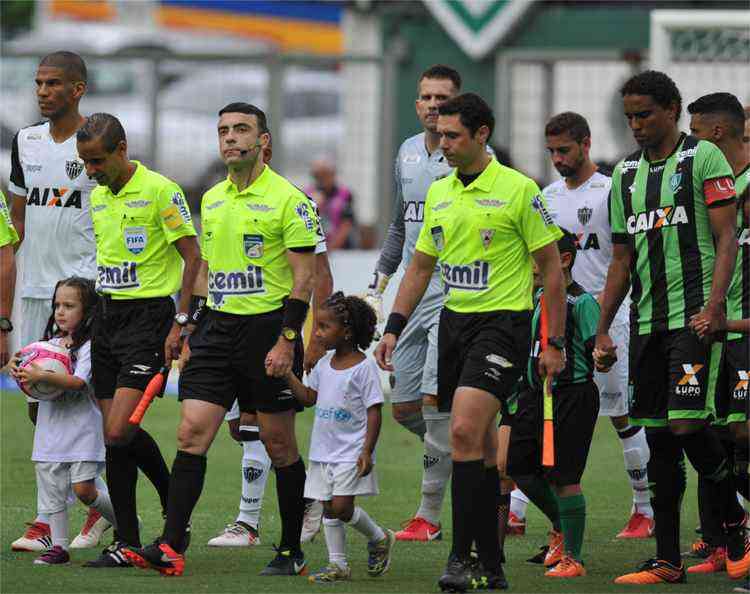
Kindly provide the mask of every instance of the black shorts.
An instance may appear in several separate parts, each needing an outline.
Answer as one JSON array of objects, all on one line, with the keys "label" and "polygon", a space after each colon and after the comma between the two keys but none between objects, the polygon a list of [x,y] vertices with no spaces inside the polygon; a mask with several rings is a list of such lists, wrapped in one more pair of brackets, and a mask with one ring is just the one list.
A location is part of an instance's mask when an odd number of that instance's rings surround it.
[{"label": "black shorts", "polygon": [[164,363],[164,343],[174,321],[175,307],[173,300],[169,297],[120,300],[114,300],[104,296],[99,301],[93,318],[92,341],[92,377],[95,396],[100,399],[112,399],[117,388],[130,388],[142,391]]},{"label": "black shorts", "polygon": [[458,387],[473,387],[491,393],[503,403],[513,391],[526,366],[531,340],[531,312],[501,311],[477,313],[457,313],[443,307],[440,316],[438,339],[438,407],[441,412],[450,411],[454,394]]},{"label": "black shorts", "polygon": [[746,335],[741,338],[725,342],[724,369],[726,380],[723,392],[717,393],[717,410],[721,402],[726,404],[726,422],[731,423],[745,423],[750,416],[749,391],[748,386],[750,379],[750,341]]},{"label": "black shorts", "polygon": [[722,347],[721,343],[705,344],[689,328],[643,335],[631,334],[630,347],[630,422],[635,425],[658,427],[667,425],[670,419],[710,419],[715,417],[715,397]]},{"label": "black shorts", "polygon": [[599,411],[599,393],[594,381],[553,389],[555,467],[544,470],[541,464],[543,429],[543,395],[541,390],[528,389],[519,396],[518,409],[513,419],[509,448],[507,473],[512,477],[534,475],[544,472],[549,480],[559,486],[573,485],[580,483],[586,464]]},{"label": "black shorts", "polygon": [[[303,408],[294,397],[285,379],[266,376],[265,358],[279,338],[283,320],[283,308],[275,311],[254,315],[238,315],[209,310],[189,340],[191,355],[179,378],[179,400],[195,399],[213,403],[230,410],[236,397],[242,413],[275,413],[291,410],[299,411]],[[295,344],[293,370],[298,377],[302,377],[303,349],[302,342],[299,338]]]}]

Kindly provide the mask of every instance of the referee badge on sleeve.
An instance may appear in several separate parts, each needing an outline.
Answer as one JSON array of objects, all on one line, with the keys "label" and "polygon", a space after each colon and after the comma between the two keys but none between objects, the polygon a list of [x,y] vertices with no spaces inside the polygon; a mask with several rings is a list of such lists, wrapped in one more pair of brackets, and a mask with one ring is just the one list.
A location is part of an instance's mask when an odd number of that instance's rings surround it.
[{"label": "referee badge on sleeve", "polygon": [[444,234],[442,226],[435,226],[430,229],[433,241],[435,247],[438,251],[442,251],[444,247]]},{"label": "referee badge on sleeve", "polygon": [[246,257],[253,259],[263,257],[263,237],[260,235],[251,235],[245,234],[243,237],[243,246]]}]

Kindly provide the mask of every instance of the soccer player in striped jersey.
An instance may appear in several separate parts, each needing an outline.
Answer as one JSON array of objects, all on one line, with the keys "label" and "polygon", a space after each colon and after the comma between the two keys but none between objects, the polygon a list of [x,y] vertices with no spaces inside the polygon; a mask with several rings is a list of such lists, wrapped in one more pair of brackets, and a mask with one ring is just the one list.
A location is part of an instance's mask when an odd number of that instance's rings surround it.
[{"label": "soccer player in striped jersey", "polygon": [[[543,190],[551,215],[558,225],[571,231],[576,238],[577,249],[576,266],[572,270],[573,279],[586,291],[600,300],[612,252],[611,230],[609,222],[607,201],[612,179],[600,172],[589,156],[591,133],[586,119],[577,113],[565,112],[551,118],[545,126],[546,145],[553,165],[563,178],[552,183]],[[617,312],[610,333],[618,349],[618,362],[606,373],[594,373],[600,400],[599,416],[608,416],[619,437],[633,494],[632,513],[627,525],[616,537],[620,538],[646,538],[653,533],[653,513],[649,499],[647,469],[649,451],[644,429],[628,423],[628,375],[629,323],[628,314],[630,301],[627,297]]]},{"label": "soccer player in striped jersey", "polygon": [[721,519],[727,525],[728,557],[736,563],[750,566],[750,552],[745,551],[743,516],[731,517],[730,512],[735,495],[725,453],[717,436],[707,426],[714,412],[713,397],[722,345],[705,343],[689,327],[690,318],[699,312],[707,323],[707,333],[712,334],[722,326],[725,315],[725,302],[737,252],[735,194],[731,167],[717,146],[680,132],[681,94],[672,80],[662,72],[647,71],[631,77],[621,88],[625,115],[640,149],[617,164],[613,175],[609,206],[614,254],[608,272],[594,354],[599,369],[607,369],[616,358],[615,347],[608,333],[618,308],[632,283],[630,382],[633,389],[630,412],[631,423],[646,427],[651,456],[648,464],[656,526],[657,556],[645,562],[636,572],[618,577],[615,582],[641,585],[684,582],[686,577],[679,546],[680,502],[685,489],[683,451],[699,474],[707,480],[711,496],[721,507]]},{"label": "soccer player in striped jersey", "polygon": [[[735,487],[748,499],[748,446],[747,439],[748,399],[747,378],[750,355],[748,335],[750,328],[750,204],[748,198],[748,183],[750,179],[750,158],[743,142],[745,115],[740,101],[731,93],[713,93],[702,97],[688,106],[691,133],[698,138],[714,143],[722,151],[733,171],[737,196],[737,223],[738,253],[733,277],[727,297],[727,334],[720,378],[716,393],[716,419],[713,425],[733,463]],[[726,565],[726,547],[724,531],[713,504],[705,491],[704,481],[700,480],[698,489],[702,534],[703,550],[710,554],[704,561],[689,568],[688,573],[711,573],[724,570]],[[700,336],[708,324],[701,316],[694,316],[690,325]]]}]

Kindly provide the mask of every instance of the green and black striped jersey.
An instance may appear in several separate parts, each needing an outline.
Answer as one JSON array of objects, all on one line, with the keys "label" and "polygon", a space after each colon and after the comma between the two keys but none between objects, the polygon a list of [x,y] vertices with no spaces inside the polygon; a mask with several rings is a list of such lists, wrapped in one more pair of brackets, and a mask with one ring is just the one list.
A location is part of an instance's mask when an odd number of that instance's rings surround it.
[{"label": "green and black striped jersey", "polygon": [[690,317],[702,309],[710,294],[715,256],[714,242],[707,209],[733,204],[735,197],[732,170],[722,152],[713,144],[683,134],[673,152],[663,161],[649,163],[644,150],[631,154],[617,165],[613,174],[609,203],[613,243],[628,244],[632,250],[631,267],[632,300],[631,325],[640,335],[687,327]]},{"label": "green and black striped jersey", "polygon": [[[738,253],[733,278],[727,296],[727,318],[733,320],[750,319],[750,218],[747,214],[747,206],[750,202],[750,164],[735,178],[735,187],[737,195],[737,223]],[[731,340],[743,337],[738,333],[730,333],[727,338]]]},{"label": "green and black striped jersey", "polygon": [[[566,366],[553,382],[553,386],[561,387],[593,380],[593,347],[601,309],[595,298],[576,283],[572,282],[567,289],[566,301],[567,309],[565,336]],[[526,380],[531,387],[541,388],[542,384],[538,371],[538,358],[541,351],[541,315],[540,298],[543,291],[539,288],[534,297],[534,311],[532,319],[532,348],[527,367]]]}]

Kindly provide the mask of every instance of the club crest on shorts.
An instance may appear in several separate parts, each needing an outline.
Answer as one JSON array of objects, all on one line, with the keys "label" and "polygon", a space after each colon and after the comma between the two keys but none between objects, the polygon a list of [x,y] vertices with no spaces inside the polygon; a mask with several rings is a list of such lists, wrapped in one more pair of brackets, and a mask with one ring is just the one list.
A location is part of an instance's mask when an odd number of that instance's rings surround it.
[{"label": "club crest on shorts", "polygon": [[680,172],[678,173],[674,173],[670,178],[669,182],[671,191],[676,192],[680,186],[682,179],[682,173]]},{"label": "club crest on shorts", "polygon": [[247,258],[261,258],[263,255],[263,239],[262,235],[243,235],[243,250]]},{"label": "club crest on shorts", "polygon": [[126,227],[124,231],[124,236],[125,246],[130,253],[137,254],[143,252],[147,244],[147,231],[145,227]]},{"label": "club crest on shorts", "polygon": [[430,230],[435,247],[438,251],[442,251],[444,247],[444,234],[442,226],[434,226]]},{"label": "club crest on shorts", "polygon": [[577,209],[577,217],[579,221],[582,225],[587,225],[591,218],[593,213],[593,209],[587,206]]},{"label": "club crest on shorts", "polygon": [[71,180],[75,180],[83,171],[84,167],[82,162],[78,160],[67,160],[65,166],[65,170],[67,175]]},{"label": "club crest on shorts", "polygon": [[485,249],[489,247],[495,234],[495,230],[491,229],[480,229],[479,231],[482,243]]}]

